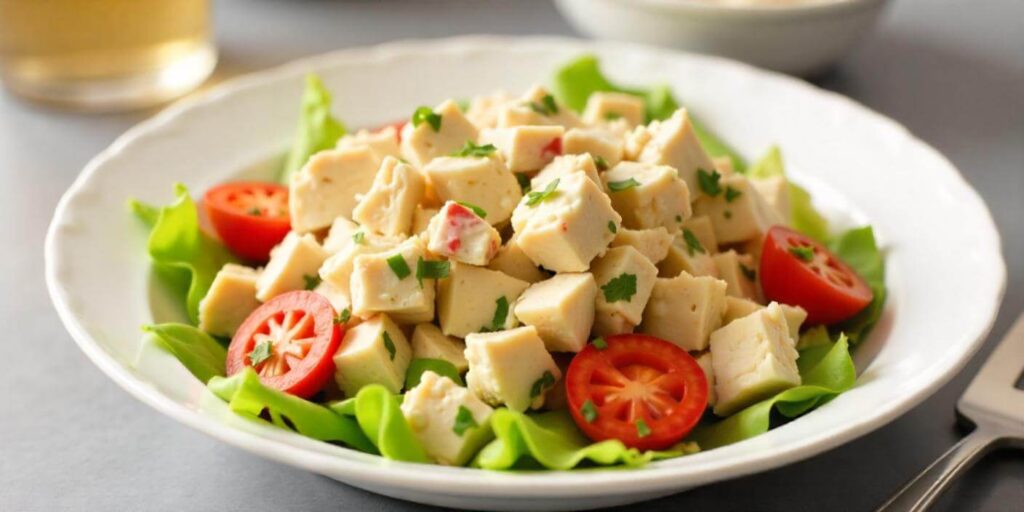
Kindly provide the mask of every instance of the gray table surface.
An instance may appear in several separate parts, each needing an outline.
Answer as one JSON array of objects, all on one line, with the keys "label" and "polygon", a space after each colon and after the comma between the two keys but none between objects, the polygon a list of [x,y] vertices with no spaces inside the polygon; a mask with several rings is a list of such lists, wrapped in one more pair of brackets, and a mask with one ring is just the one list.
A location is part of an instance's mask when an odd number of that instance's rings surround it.
[{"label": "gray table surface", "polygon": [[[91,117],[49,110],[0,94],[0,217],[5,219],[0,230],[0,317],[4,367],[0,372],[0,499],[1,511],[112,510],[419,510],[423,507],[377,496],[237,450],[172,421],[130,397],[99,372],[75,346],[58,321],[43,284],[42,239],[57,200],[87,160],[152,111]],[[1024,1],[897,0],[876,33],[835,71],[817,82],[897,119],[952,159],[988,202],[1002,234],[1010,278],[1005,301],[989,340],[963,373],[930,398],[888,426],[837,449],[780,470],[721,483],[642,505],[647,510],[870,510],[958,439],[953,405],[984,357],[1024,307],[1024,22]],[[226,1],[217,2],[216,25],[222,60],[214,81],[323,51],[408,37],[439,37],[458,33],[567,34],[573,33],[547,1],[400,1],[356,2],[270,0]],[[943,499],[937,510],[1007,511],[1024,509],[1024,457],[1019,453],[1002,453],[987,458]]]}]

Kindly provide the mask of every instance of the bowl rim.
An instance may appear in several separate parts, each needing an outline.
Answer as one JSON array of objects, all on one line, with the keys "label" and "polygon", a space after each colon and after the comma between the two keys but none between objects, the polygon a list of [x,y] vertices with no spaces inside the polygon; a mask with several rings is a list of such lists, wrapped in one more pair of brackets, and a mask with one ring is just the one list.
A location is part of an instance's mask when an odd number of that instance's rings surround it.
[{"label": "bowl rim", "polygon": [[[626,494],[692,486],[778,467],[801,460],[853,440],[889,422],[949,381],[965,364],[984,341],[995,320],[1006,285],[1006,271],[999,234],[987,205],[949,160],[894,121],[842,95],[816,87],[801,80],[720,57],[688,54],[631,43],[597,42],[561,37],[462,36],[453,38],[404,40],[378,45],[349,48],[296,60],[270,69],[231,78],[209,90],[176,103],[125,132],[89,162],[60,199],[45,238],[45,273],[47,288],[56,309],[68,332],[93,363],[134,397],[182,423],[229,444],[272,459],[317,472],[334,469],[368,485],[438,493],[439,485],[455,485],[460,496],[572,497],[602,485]],[[74,311],[58,274],[58,261],[62,252],[61,221],[90,179],[108,161],[116,158],[137,140],[166,127],[187,111],[226,99],[236,92],[268,82],[303,74],[312,69],[362,58],[412,54],[465,47],[498,49],[519,45],[570,45],[584,49],[602,48],[639,51],[665,58],[679,55],[757,74],[762,78],[788,82],[791,86],[844,103],[899,133],[941,161],[950,175],[986,217],[986,237],[997,250],[991,255],[998,267],[994,270],[998,288],[981,319],[965,334],[973,337],[961,354],[943,360],[933,379],[897,399],[880,405],[875,412],[835,433],[820,434],[771,452],[764,450],[699,466],[666,466],[656,463],[628,471],[542,472],[498,472],[391,461],[341,447],[342,452],[314,448],[325,443],[302,438],[290,444],[232,426],[208,415],[200,414],[145,383],[96,343]],[[467,478],[473,478],[471,486],[461,485]]]},{"label": "bowl rim", "polygon": [[[794,21],[825,17],[831,17],[878,8],[890,0],[824,0],[812,2],[781,5],[750,5],[720,4],[699,0],[597,0],[629,5],[622,6],[635,8],[640,3],[646,8],[679,14],[705,16],[707,17],[737,19],[754,17],[765,20]],[[573,0],[558,0],[563,3]]]}]

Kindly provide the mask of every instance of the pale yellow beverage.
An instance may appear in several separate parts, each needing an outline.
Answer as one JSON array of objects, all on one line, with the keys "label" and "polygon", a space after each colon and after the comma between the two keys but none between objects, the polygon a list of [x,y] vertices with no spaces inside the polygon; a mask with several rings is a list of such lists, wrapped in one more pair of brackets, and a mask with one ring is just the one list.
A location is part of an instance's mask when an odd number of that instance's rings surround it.
[{"label": "pale yellow beverage", "polygon": [[216,59],[211,40],[209,0],[0,0],[0,78],[6,88],[26,97],[80,108],[105,109],[145,106],[181,95],[201,83],[212,71]]}]

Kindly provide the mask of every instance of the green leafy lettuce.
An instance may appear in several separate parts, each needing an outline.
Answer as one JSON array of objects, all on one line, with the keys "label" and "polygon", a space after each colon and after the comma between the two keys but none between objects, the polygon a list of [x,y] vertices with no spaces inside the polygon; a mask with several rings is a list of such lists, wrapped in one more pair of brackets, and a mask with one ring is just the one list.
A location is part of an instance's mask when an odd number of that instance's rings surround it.
[{"label": "green leafy lettuce", "polygon": [[[787,184],[790,203],[790,221],[793,228],[817,240],[824,242],[829,239],[829,230],[827,221],[813,206],[810,194],[805,189],[787,180]],[[750,177],[760,179],[778,176],[785,177],[785,169],[781,151],[777,146],[772,146],[764,156],[748,169],[747,173]]]},{"label": "green leafy lettuce", "polygon": [[[581,111],[585,106],[588,98],[595,92],[621,92],[638,96],[644,100],[648,120],[662,120],[671,116],[680,106],[666,85],[657,85],[647,89],[623,87],[614,84],[607,79],[600,69],[598,59],[592,55],[583,55],[558,69],[554,77],[553,90],[562,103],[577,111]],[[730,157],[735,169],[742,171],[746,166],[744,159],[727,144],[716,136],[691,114],[690,120],[703,147],[710,155],[717,157]]]},{"label": "green leafy lettuce", "polygon": [[885,286],[885,272],[883,255],[877,246],[873,230],[869,225],[849,230],[837,237],[829,243],[830,249],[842,260],[857,272],[867,283],[873,294],[872,302],[863,310],[853,317],[831,328],[833,333],[844,333],[849,337],[850,343],[855,345],[864,339],[881,316],[887,296],[887,290]]},{"label": "green leafy lettuce", "polygon": [[166,323],[155,325],[148,325],[143,327],[143,331],[151,334],[156,344],[174,356],[196,377],[205,384],[212,378],[225,375],[225,368],[226,350],[218,341],[208,334],[190,325],[175,323]]},{"label": "green leafy lettuce", "polygon": [[320,151],[332,148],[346,132],[346,127],[341,121],[333,117],[330,111],[331,105],[331,96],[317,75],[309,74],[306,78],[306,82],[301,105],[301,115],[296,134],[281,173],[280,182],[287,184],[292,174],[301,168],[312,155]]},{"label": "green leafy lettuce", "polygon": [[196,207],[184,185],[175,184],[176,201],[165,207],[157,207],[134,200],[129,200],[129,206],[136,215],[151,228],[147,244],[147,249],[158,274],[174,288],[184,294],[187,314],[192,324],[198,324],[198,304],[206,294],[216,274],[224,264],[233,260],[232,256],[220,243],[204,233],[200,228]]}]

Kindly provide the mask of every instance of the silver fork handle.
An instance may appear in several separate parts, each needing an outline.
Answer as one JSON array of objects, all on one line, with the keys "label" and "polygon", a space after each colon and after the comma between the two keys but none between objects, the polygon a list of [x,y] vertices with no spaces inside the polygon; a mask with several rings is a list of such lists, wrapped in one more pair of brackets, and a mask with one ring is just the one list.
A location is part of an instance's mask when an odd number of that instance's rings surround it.
[{"label": "silver fork handle", "polygon": [[980,426],[977,429],[957,443],[878,509],[878,512],[924,512],[945,489],[953,481],[992,448],[994,444],[1001,437]]}]

